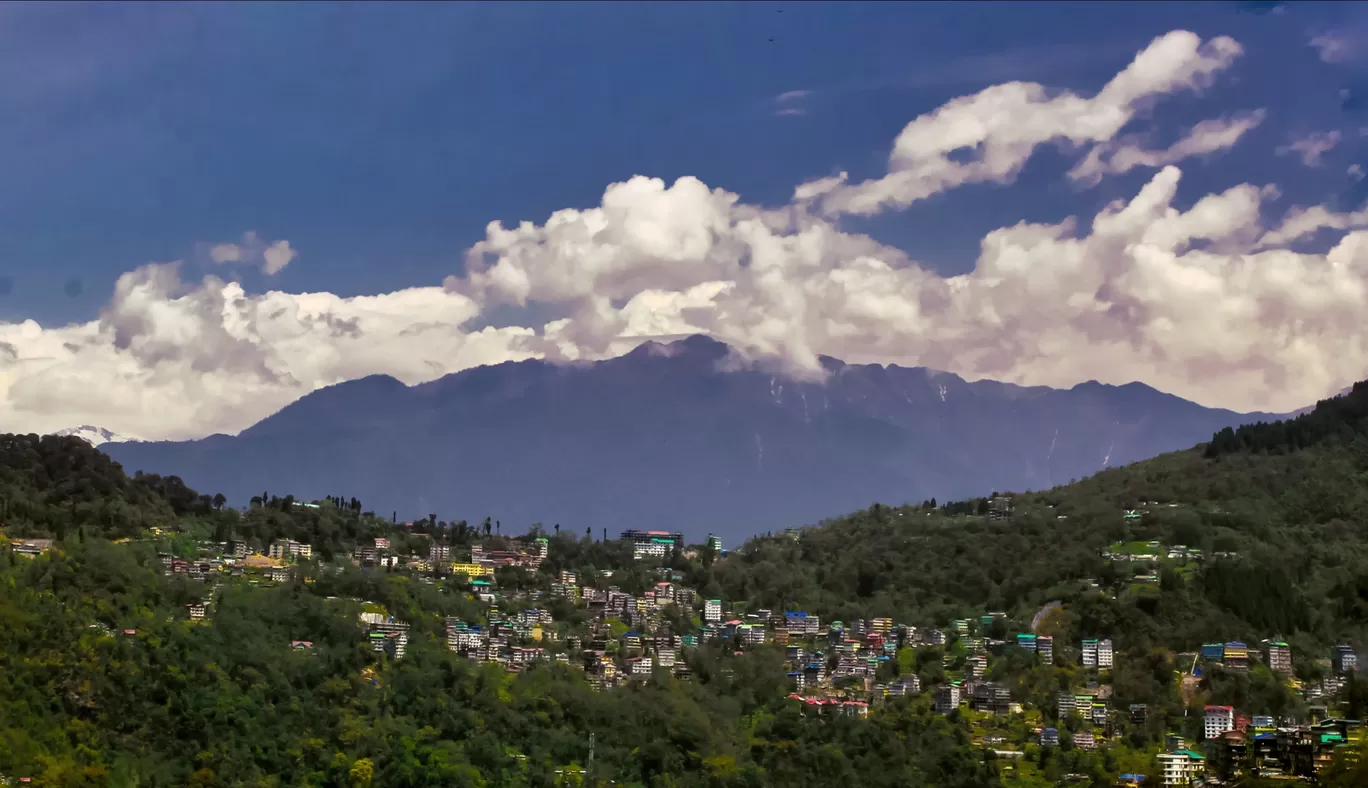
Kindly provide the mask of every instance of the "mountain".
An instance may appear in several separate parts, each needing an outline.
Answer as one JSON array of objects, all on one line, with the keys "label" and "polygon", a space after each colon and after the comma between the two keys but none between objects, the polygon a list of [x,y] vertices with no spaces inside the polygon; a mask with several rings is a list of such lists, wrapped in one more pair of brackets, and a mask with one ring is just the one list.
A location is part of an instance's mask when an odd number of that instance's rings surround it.
[{"label": "mountain", "polygon": [[103,428],[87,425],[77,427],[63,429],[51,434],[61,437],[70,436],[77,437],[96,447],[109,443],[118,443],[132,440]]},{"label": "mountain", "polygon": [[191,442],[109,444],[104,450],[130,470],[178,474],[194,489],[223,493],[238,506],[265,492],[308,499],[331,495],[360,498],[367,508],[404,517],[495,518],[519,528],[536,521],[579,529],[654,527],[738,537],[845,512],[879,501],[891,503],[984,495],[996,489],[1041,489],[1208,439],[1219,428],[1278,417],[1209,409],[1136,383],[1116,387],[1091,381],[1066,390],[977,381],[923,368],[848,364],[825,357],[826,382],[798,382],[736,364],[728,346],[697,335],[666,345],[650,342],[621,357],[591,364],[565,365],[534,360],[474,368],[411,388],[386,376],[373,376],[313,392],[236,436],[217,435]]}]

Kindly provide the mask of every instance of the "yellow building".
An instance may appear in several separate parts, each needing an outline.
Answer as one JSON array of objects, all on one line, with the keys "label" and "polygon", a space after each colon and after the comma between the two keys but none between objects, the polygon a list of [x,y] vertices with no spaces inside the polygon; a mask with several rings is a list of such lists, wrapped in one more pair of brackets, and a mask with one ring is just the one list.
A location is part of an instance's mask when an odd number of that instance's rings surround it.
[{"label": "yellow building", "polygon": [[452,573],[463,574],[469,578],[473,578],[485,576],[493,576],[494,572],[493,568],[482,564],[474,563],[451,563]]}]

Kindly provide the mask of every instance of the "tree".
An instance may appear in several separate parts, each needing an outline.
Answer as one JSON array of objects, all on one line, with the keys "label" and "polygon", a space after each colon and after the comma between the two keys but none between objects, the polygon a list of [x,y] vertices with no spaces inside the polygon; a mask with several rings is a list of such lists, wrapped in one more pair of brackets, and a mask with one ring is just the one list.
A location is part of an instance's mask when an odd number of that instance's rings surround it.
[{"label": "tree", "polygon": [[215,494],[212,500],[213,508],[216,510],[221,510],[226,503],[226,497],[221,492]]}]

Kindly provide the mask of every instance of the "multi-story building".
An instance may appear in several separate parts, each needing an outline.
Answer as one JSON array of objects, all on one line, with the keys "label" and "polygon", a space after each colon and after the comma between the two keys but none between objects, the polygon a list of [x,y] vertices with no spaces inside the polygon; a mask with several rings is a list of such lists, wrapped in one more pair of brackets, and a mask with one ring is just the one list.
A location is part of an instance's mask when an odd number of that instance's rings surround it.
[{"label": "multi-story building", "polygon": [[965,663],[965,673],[969,678],[978,679],[982,678],[987,672],[987,658],[982,655],[975,655],[968,658]]},{"label": "multi-story building", "polygon": [[1090,750],[1095,749],[1097,745],[1095,736],[1092,731],[1084,730],[1074,734],[1073,739],[1073,743],[1076,748],[1086,750]]},{"label": "multi-story building", "polygon": [[311,558],[312,552],[311,546],[290,540],[279,540],[270,545],[268,553],[271,558],[279,560],[294,558]]},{"label": "multi-story building", "polygon": [[1016,635],[1016,641],[1018,646],[1025,649],[1033,652],[1038,650],[1038,639],[1036,635],[1027,633],[1021,633]]},{"label": "multi-story building", "polygon": [[1213,740],[1217,738],[1223,733],[1234,729],[1234,708],[1229,706],[1206,706],[1204,714],[1204,739]]},{"label": "multi-story building", "polygon": [[1040,745],[1043,747],[1055,747],[1059,746],[1059,736],[1057,728],[1047,727],[1042,730],[1040,736]]},{"label": "multi-story building", "polygon": [[1237,670],[1246,670],[1249,665],[1249,649],[1243,642],[1233,641],[1224,644],[1223,651],[1223,662],[1228,669]]},{"label": "multi-story building", "polygon": [[1290,647],[1286,642],[1268,640],[1263,642],[1264,650],[1264,657],[1267,667],[1273,672],[1285,675],[1293,674],[1292,653]]},{"label": "multi-story building", "polygon": [[973,704],[977,710],[997,714],[1008,714],[1011,705],[1010,692],[1006,686],[993,682],[979,683],[974,687]]},{"label": "multi-story building", "polygon": [[1192,785],[1195,779],[1202,777],[1205,773],[1205,757],[1189,750],[1179,750],[1174,752],[1164,753],[1157,756],[1160,767],[1160,785],[1166,788]]},{"label": "multi-story building", "polygon": [[1114,654],[1112,641],[1109,639],[1104,639],[1097,642],[1097,667],[1100,669],[1112,669],[1114,662]]},{"label": "multi-story building", "polygon": [[1062,720],[1075,711],[1075,700],[1073,695],[1068,692],[1061,692],[1057,694],[1056,704],[1057,702],[1057,717]]},{"label": "multi-story building", "polygon": [[662,558],[667,556],[678,549],[682,549],[684,544],[682,534],[672,532],[629,529],[622,533],[621,538],[632,542],[634,559],[651,558]]},{"label": "multi-story building", "polygon": [[721,622],[722,617],[722,607],[720,599],[711,599],[704,602],[703,621],[711,623]]},{"label": "multi-story building", "polygon": [[1047,665],[1053,664],[1053,637],[1041,635],[1036,637],[1036,641],[1035,646],[1040,662]]},{"label": "multi-story building", "polygon": [[1081,643],[1081,656],[1082,666],[1094,668],[1098,667],[1098,652],[1099,640],[1095,638],[1083,639]]},{"label": "multi-story building", "polygon": [[206,616],[207,609],[205,604],[201,603],[193,603],[188,606],[189,614],[189,618],[196,621],[203,620]]},{"label": "multi-story building", "polygon": [[962,699],[962,687],[957,683],[951,683],[937,686],[934,695],[934,708],[938,713],[947,714],[958,707]]},{"label": "multi-story building", "polygon": [[1334,669],[1337,673],[1345,673],[1351,670],[1356,670],[1357,664],[1356,655],[1352,647],[1348,645],[1340,645],[1335,648],[1332,661]]},{"label": "multi-story building", "polygon": [[451,547],[448,545],[433,543],[429,549],[429,560],[436,562],[446,562],[450,560],[451,554]]},{"label": "multi-story building", "polygon": [[707,545],[710,550],[716,554],[721,554],[724,552],[721,538],[710,533],[707,540]]}]

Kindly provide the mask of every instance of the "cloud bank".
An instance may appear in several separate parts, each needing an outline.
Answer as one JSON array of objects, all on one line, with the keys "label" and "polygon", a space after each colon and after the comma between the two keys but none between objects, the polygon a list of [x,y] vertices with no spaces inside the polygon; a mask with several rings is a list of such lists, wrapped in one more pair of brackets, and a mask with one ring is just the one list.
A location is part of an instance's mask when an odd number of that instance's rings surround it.
[{"label": "cloud bank", "polygon": [[[0,390],[8,429],[45,431],[87,422],[141,438],[178,438],[241,430],[312,389],[379,372],[413,384],[479,364],[526,358],[593,359],[618,355],[646,339],[705,332],[755,357],[775,359],[796,377],[820,378],[819,356],[942,368],[965,376],[1065,387],[1091,378],[1116,384],[1137,380],[1200,402],[1245,410],[1292,410],[1368,374],[1368,213],[1336,213],[1323,206],[1296,207],[1265,227],[1278,190],[1267,184],[1238,183],[1182,209],[1176,202],[1183,160],[1227,150],[1266,117],[1260,109],[1198,123],[1168,147],[1154,148],[1134,128],[1165,97],[1208,91],[1241,54],[1237,42],[1178,31],[1159,37],[1091,98],[1030,83],[1001,84],[955,100],[910,121],[894,141],[886,174],[853,184],[845,174],[800,184],[786,206],[760,206],[689,176],[670,183],[643,176],[607,186],[597,208],[559,210],[541,223],[491,224],[458,273],[436,286],[350,299],[326,293],[250,292],[215,275],[187,279],[182,264],[150,264],[122,276],[98,321],[56,328],[0,323]],[[1067,177],[1084,187],[1110,175],[1148,169],[1144,187],[1090,216],[999,228],[983,238],[971,273],[942,277],[901,251],[843,227],[841,217],[905,209],[922,199],[970,183],[1009,183],[1042,145],[1055,145],[1077,158]],[[296,257],[288,242],[267,243],[251,233],[241,243],[210,248],[214,262],[256,265],[274,274]],[[565,317],[540,325],[474,329],[493,309],[554,304]],[[1289,244],[1333,232],[1326,253],[1293,251]]]}]

